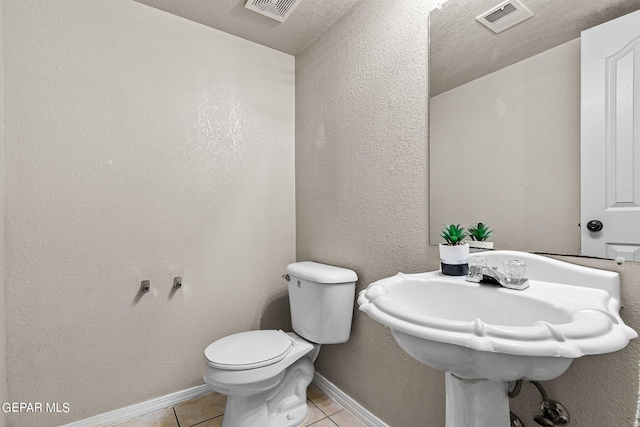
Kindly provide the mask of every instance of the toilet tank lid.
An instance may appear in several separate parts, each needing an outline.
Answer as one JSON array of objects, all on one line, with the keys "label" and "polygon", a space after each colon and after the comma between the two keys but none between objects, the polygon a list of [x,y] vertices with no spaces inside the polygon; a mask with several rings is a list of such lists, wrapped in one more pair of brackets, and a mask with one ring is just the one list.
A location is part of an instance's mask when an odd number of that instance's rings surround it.
[{"label": "toilet tank lid", "polygon": [[289,264],[286,269],[288,275],[302,279],[318,283],[332,284],[356,282],[358,278],[356,273],[352,270],[344,268],[308,261]]}]

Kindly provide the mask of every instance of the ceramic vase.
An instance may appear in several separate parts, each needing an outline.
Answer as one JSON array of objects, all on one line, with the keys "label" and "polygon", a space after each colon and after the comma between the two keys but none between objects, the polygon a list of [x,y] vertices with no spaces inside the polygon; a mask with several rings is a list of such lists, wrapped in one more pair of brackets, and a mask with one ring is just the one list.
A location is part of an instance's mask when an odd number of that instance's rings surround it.
[{"label": "ceramic vase", "polygon": [[476,241],[472,240],[468,242],[471,252],[474,252],[486,250],[492,250],[494,246],[494,242],[486,241]]},{"label": "ceramic vase", "polygon": [[459,276],[467,275],[469,270],[468,264],[469,252],[470,252],[468,242],[460,245],[452,245],[440,244],[439,248],[441,263],[441,270],[444,275]]}]

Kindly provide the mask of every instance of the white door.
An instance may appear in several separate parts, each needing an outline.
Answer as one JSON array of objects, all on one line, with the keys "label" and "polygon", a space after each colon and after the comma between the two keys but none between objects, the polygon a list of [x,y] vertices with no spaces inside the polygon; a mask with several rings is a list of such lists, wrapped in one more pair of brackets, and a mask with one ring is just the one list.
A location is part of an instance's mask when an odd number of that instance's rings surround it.
[{"label": "white door", "polygon": [[640,10],[582,32],[581,41],[581,201],[581,254],[609,258],[622,257],[640,262]]}]

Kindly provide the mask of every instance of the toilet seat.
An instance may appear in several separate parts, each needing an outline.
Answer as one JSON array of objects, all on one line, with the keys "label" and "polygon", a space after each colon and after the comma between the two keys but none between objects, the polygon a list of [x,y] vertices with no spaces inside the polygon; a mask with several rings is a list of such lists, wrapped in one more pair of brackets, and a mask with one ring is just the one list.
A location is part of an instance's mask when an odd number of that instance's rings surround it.
[{"label": "toilet seat", "polygon": [[284,331],[275,330],[258,330],[234,334],[220,339],[209,345],[205,350],[205,356],[212,367],[224,370],[244,370],[264,367],[281,361],[291,350],[293,346],[292,340]]}]

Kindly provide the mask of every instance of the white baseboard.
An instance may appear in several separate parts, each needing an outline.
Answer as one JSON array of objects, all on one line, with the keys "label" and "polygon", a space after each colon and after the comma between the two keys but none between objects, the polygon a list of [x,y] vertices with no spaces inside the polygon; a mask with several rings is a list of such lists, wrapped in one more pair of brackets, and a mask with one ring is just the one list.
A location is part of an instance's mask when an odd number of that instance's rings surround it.
[{"label": "white baseboard", "polygon": [[[82,420],[63,425],[62,427],[99,427],[120,422],[131,418],[176,405],[190,399],[202,396],[211,392],[210,388],[205,384],[129,406]],[[316,371],[313,382],[327,394],[356,416],[365,422],[369,427],[390,427],[320,374],[319,375]]]},{"label": "white baseboard", "polygon": [[195,387],[180,391],[143,402],[130,406],[94,416],[89,418],[61,426],[62,427],[98,427],[116,423],[138,416],[176,405],[185,401],[191,399],[213,392],[206,384]]},{"label": "white baseboard", "polygon": [[389,426],[357,402],[320,374],[316,372],[313,381],[318,387],[352,413],[363,421],[370,427],[389,427]]}]

